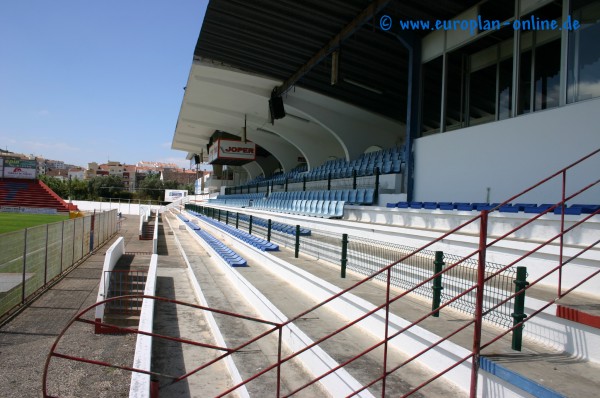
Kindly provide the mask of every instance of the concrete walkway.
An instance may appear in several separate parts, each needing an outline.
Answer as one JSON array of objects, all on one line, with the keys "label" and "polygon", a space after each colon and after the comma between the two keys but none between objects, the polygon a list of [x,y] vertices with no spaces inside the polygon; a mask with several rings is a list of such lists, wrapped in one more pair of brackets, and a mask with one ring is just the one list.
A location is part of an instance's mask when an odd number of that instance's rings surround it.
[{"label": "concrete walkway", "polygon": [[[565,353],[556,351],[532,341],[525,341],[522,352],[512,351],[510,344],[510,337],[506,337],[482,352],[487,356],[506,367],[566,396],[595,396],[600,382],[600,367],[595,363],[582,360]],[[287,281],[280,279],[274,270],[246,258],[249,262],[250,267],[237,269],[282,311],[288,316],[292,316],[316,304],[307,299]],[[294,258],[293,251],[284,248],[279,252],[272,252],[273,255],[343,289],[365,277],[349,272],[347,278],[341,280],[339,266],[311,257],[301,255],[299,259]],[[441,318],[428,318],[419,325],[441,336],[446,335],[471,319],[471,315],[448,309],[443,309]],[[414,321],[431,310],[431,302],[411,296],[407,296],[392,306],[392,312],[409,321]],[[376,305],[383,303],[385,295],[385,287],[380,283],[375,281],[362,285],[352,293]],[[324,322],[325,316],[318,311],[308,315],[306,320],[299,326],[308,334],[324,333],[319,329]],[[473,331],[471,327],[452,337],[452,341],[470,350],[472,346]],[[498,335],[499,331],[496,327],[486,327],[481,340],[485,343]],[[219,233],[219,239],[234,249],[239,243]],[[408,378],[412,385],[418,384],[414,379]],[[358,344],[359,338],[351,346]]]},{"label": "concrete walkway", "polygon": [[[116,235],[0,329],[0,396],[6,398],[39,397],[42,390],[42,376],[46,359],[58,335],[72,318],[83,309],[95,303],[106,251],[118,236],[125,237],[126,252],[149,253],[152,249],[152,241],[138,241],[139,218],[135,216],[125,216],[120,231]],[[130,377],[130,372],[121,371],[54,358],[51,363],[49,375],[49,393],[62,397],[102,397],[111,398],[128,396]],[[92,325],[76,323],[68,331],[58,348],[62,353],[101,360],[114,361],[131,366],[136,337],[132,335],[95,335]],[[91,312],[85,319],[94,319]]]}]

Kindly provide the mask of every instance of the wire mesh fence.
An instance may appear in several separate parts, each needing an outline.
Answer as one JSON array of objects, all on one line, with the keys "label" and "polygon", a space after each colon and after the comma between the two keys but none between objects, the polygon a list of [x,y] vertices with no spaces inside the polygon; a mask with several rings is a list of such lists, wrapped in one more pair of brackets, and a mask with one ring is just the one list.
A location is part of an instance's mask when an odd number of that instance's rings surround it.
[{"label": "wire mesh fence", "polygon": [[[372,275],[384,267],[399,260],[414,252],[417,248],[352,236],[349,239],[347,268],[364,275]],[[490,310],[513,293],[516,274],[515,269],[508,269],[490,279],[484,286],[484,319],[497,325],[509,328],[512,324],[513,320],[511,316],[513,305],[512,299],[497,308]],[[449,268],[460,261],[460,264],[444,272],[442,276],[442,289],[441,300],[442,304],[449,302],[477,283],[477,260],[473,258],[464,258],[452,254],[444,253],[445,268]],[[435,251],[423,250],[406,259],[391,269],[391,284],[404,290],[409,290],[420,283],[432,277],[435,273]],[[475,309],[476,291],[474,290],[451,302],[449,306],[468,314],[474,314]],[[415,289],[414,293],[430,299],[433,297],[432,281]],[[486,261],[486,276],[491,275],[504,266]],[[385,281],[387,276],[382,273],[374,278]]]},{"label": "wire mesh fence", "polygon": [[[373,275],[385,267],[415,252],[417,248],[393,243],[353,236],[348,238],[346,269],[367,276]],[[476,294],[474,290],[456,300],[454,298],[475,285],[477,280],[477,258],[465,258],[444,252],[445,271],[442,275],[441,305],[449,302],[450,307],[468,314],[474,314],[475,308]],[[484,289],[484,319],[497,325],[508,328],[512,326],[513,298],[494,309],[496,305],[509,297],[514,290],[514,282],[517,270],[510,268],[487,280]],[[252,217],[252,226],[250,226],[250,215],[206,207],[205,214],[233,226],[237,224],[239,229],[264,239],[268,239],[284,248],[295,249],[296,238],[294,233],[280,231],[273,229],[269,232],[267,226],[267,219]],[[391,285],[406,290],[412,289],[435,274],[435,251],[422,250],[391,268]],[[316,230],[312,229],[309,235],[300,237],[300,253],[341,266],[342,252],[342,234]],[[433,280],[413,290],[415,294],[434,300]],[[504,266],[486,261],[486,279]],[[381,273],[374,278],[381,281],[386,281],[386,273]]]},{"label": "wire mesh fence", "polygon": [[105,212],[55,223],[42,225],[0,235],[0,319],[9,313],[16,307],[25,303],[35,293],[67,269],[83,258],[95,248],[102,244],[117,231],[117,210]]}]

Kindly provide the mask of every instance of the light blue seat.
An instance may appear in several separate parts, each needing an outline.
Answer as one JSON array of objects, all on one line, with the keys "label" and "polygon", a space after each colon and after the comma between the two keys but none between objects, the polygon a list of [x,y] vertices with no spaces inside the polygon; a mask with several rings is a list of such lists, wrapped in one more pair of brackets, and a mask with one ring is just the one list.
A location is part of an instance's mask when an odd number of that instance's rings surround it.
[{"label": "light blue seat", "polygon": [[348,201],[350,190],[342,190],[342,194],[340,200],[343,201]]},{"label": "light blue seat", "polygon": [[316,213],[317,212],[317,208],[318,200],[315,199],[310,201],[310,206],[308,211],[307,214],[308,215],[314,216]]},{"label": "light blue seat", "polygon": [[323,205],[320,212],[318,216],[324,218],[322,217],[327,217],[329,211],[329,207],[332,201],[326,200],[324,202],[323,200]]},{"label": "light blue seat", "polygon": [[364,203],[366,194],[366,190],[364,189],[361,189],[357,190],[357,198],[356,196],[355,204],[360,205]]},{"label": "light blue seat", "polygon": [[357,194],[359,192],[355,189],[351,190],[349,192],[348,202],[351,204],[356,204]]},{"label": "light blue seat", "polygon": [[341,200],[342,196],[342,190],[338,190],[334,191],[335,196],[334,200],[337,201]]},{"label": "light blue seat", "polygon": [[312,215],[316,217],[320,217],[322,213],[324,204],[325,202],[322,200],[318,200],[316,206],[315,212]]},{"label": "light blue seat", "polygon": [[338,218],[344,217],[343,216],[343,209],[345,202],[343,201],[337,201],[336,204],[333,217]]},{"label": "light blue seat", "polygon": [[374,189],[367,189],[366,192],[364,200],[364,204],[372,205],[374,201]]}]

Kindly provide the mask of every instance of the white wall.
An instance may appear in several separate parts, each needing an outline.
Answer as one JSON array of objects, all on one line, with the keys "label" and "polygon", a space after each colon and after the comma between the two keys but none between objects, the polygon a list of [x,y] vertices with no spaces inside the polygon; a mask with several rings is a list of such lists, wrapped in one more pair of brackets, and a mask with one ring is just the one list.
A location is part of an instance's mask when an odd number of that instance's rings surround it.
[{"label": "white wall", "polygon": [[[415,201],[445,201],[486,202],[486,187],[491,187],[490,202],[501,202],[600,147],[600,124],[597,119],[600,114],[600,98],[559,108],[535,113],[501,121],[430,136],[417,139],[415,143]],[[577,189],[599,178],[600,154],[567,174],[568,188]],[[551,183],[530,193],[517,202],[556,203],[560,198],[560,181],[556,179]],[[578,197],[573,203],[600,203],[600,186]]]}]

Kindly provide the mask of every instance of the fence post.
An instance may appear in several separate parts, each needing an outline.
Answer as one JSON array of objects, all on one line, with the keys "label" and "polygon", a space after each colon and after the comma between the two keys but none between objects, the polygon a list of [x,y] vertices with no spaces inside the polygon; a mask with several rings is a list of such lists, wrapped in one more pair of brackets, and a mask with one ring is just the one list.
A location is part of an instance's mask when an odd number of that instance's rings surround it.
[{"label": "fence post", "polygon": [[[523,321],[527,316],[524,312],[525,292],[524,288],[530,284],[526,281],[527,273],[526,267],[518,265],[516,278],[513,282],[515,285],[515,294],[522,290],[524,290],[515,296],[514,303],[514,311],[511,315],[513,318],[513,327]],[[512,339],[512,350],[521,351],[522,345],[522,330],[525,325],[521,325],[513,330]]]},{"label": "fence post", "polygon": [[271,241],[271,237],[272,221],[273,220],[269,219],[267,221],[267,241],[269,242]]},{"label": "fence post", "polygon": [[[46,224],[46,239],[45,248],[44,267],[44,287],[47,283],[47,279],[48,263],[48,251],[49,231],[49,224]],[[83,249],[82,252],[83,254]]]},{"label": "fence post", "polygon": [[330,191],[331,189],[331,172],[328,172],[327,185],[327,190]]},{"label": "fence post", "polygon": [[236,229],[239,229],[239,212],[236,212],[236,220],[235,225]]},{"label": "fence post", "polygon": [[26,276],[26,272],[27,250],[27,240],[28,228],[25,228],[24,233],[23,257],[23,262],[22,283],[22,303],[26,302],[25,301],[25,294],[26,288],[25,290]]},{"label": "fence post", "polygon": [[299,256],[300,242],[300,225],[296,225],[295,238],[295,258],[298,258]]},{"label": "fence post", "polygon": [[353,188],[351,189],[357,189],[357,171],[358,170],[354,169],[352,171],[353,184]]},{"label": "fence post", "polygon": [[481,210],[478,256],[477,283],[475,309],[475,316],[472,355],[472,364],[470,386],[470,398],[477,398],[477,387],[481,342],[482,326],[484,291],[485,277],[485,267],[487,243],[488,210]]},{"label": "fence post", "polygon": [[345,278],[346,276],[347,256],[348,238],[348,234],[343,234],[342,236],[342,240],[341,261],[341,278]]},{"label": "fence post", "polygon": [[225,221],[226,225],[228,225],[229,217],[229,212],[227,209],[226,213],[226,217]]},{"label": "fence post", "polygon": [[[442,275],[440,274],[434,278],[433,283],[433,295],[432,310],[436,310],[440,306],[441,300],[441,291],[443,290],[442,283]],[[434,274],[438,274],[442,271],[445,264],[443,260],[443,251],[435,251],[434,270]],[[439,311],[437,311],[432,314],[433,317],[439,317]]]},{"label": "fence post", "polygon": [[249,217],[249,221],[248,234],[252,234],[253,217],[251,214]]},{"label": "fence post", "polygon": [[374,202],[376,202],[378,198],[378,193],[379,187],[380,181],[379,183],[380,177],[380,172],[379,167],[376,167],[375,170],[375,179],[374,198]]},{"label": "fence post", "polygon": [[288,192],[288,178],[286,178],[285,181],[285,192]]},{"label": "fence post", "polygon": [[306,191],[306,176],[301,177],[303,178],[303,191]]},{"label": "fence post", "polygon": [[221,209],[218,209],[217,212],[217,221],[219,221],[220,223],[221,219]]}]

